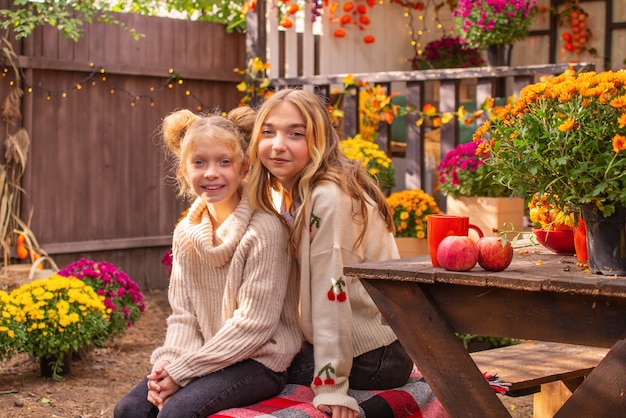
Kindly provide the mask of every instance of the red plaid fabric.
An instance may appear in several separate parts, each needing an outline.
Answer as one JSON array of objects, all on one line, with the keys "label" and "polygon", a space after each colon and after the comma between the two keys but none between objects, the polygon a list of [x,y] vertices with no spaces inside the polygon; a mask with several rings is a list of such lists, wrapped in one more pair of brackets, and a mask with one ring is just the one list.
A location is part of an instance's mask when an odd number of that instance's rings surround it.
[{"label": "red plaid fabric", "polygon": [[[414,371],[406,385],[395,389],[380,391],[364,391],[350,390],[349,393],[359,402],[360,410],[360,417],[381,418],[448,418],[447,414],[418,371]],[[215,418],[328,418],[312,406],[313,392],[310,387],[299,385],[287,385],[278,396],[247,407],[230,409],[210,416]]]}]

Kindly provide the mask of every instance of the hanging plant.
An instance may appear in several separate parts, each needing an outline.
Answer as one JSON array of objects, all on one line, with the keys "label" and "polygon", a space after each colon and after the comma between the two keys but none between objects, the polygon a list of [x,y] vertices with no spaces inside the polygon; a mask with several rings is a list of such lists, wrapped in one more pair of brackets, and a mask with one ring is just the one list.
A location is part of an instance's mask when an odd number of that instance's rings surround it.
[{"label": "hanging plant", "polygon": [[569,29],[564,32],[561,37],[565,43],[564,47],[566,51],[579,55],[588,52],[593,56],[597,56],[597,50],[588,46],[592,33],[587,23],[588,13],[582,9],[577,0],[574,2],[566,2],[561,12],[556,15],[559,26],[563,26],[567,25]]}]

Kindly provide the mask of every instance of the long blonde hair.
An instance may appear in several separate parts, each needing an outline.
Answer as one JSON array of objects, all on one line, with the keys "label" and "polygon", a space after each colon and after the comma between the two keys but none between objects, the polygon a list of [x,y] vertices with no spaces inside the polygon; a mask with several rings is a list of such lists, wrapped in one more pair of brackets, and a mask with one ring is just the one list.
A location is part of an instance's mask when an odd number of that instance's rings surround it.
[{"label": "long blonde hair", "polygon": [[362,224],[363,228],[353,247],[361,245],[368,223],[367,205],[369,200],[373,201],[387,225],[387,229],[393,233],[394,225],[391,211],[382,192],[359,162],[347,158],[339,148],[340,136],[333,125],[327,108],[320,97],[313,92],[297,89],[285,89],[277,92],[265,101],[259,109],[255,125],[252,132],[252,138],[249,151],[251,166],[247,185],[251,202],[253,208],[280,215],[273,203],[272,190],[285,193],[277,180],[259,160],[258,149],[263,124],[269,115],[280,103],[292,103],[299,111],[305,122],[305,135],[308,147],[310,160],[305,167],[297,176],[294,189],[290,191],[292,202],[291,208],[298,207],[294,217],[294,225],[291,233],[295,254],[298,254],[303,228],[310,228],[304,214],[308,213],[312,191],[321,181],[329,181],[335,183],[358,203],[358,207],[353,208],[355,222]]},{"label": "long blonde hair", "polygon": [[179,196],[192,200],[196,197],[186,179],[187,169],[186,161],[189,154],[194,148],[199,139],[208,137],[220,144],[227,145],[242,162],[248,162],[247,150],[250,143],[251,135],[255,120],[256,112],[248,106],[242,106],[232,110],[224,117],[217,111],[210,115],[197,114],[185,109],[175,111],[167,115],[164,119],[161,126],[161,134],[167,157],[170,162],[170,170],[172,175],[176,180]]}]

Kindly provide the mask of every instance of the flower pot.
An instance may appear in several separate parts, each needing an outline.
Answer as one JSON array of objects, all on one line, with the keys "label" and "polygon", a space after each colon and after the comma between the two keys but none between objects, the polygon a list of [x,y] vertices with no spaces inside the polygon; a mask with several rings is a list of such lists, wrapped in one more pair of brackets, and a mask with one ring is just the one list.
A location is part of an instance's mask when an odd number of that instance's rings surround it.
[{"label": "flower pot", "polygon": [[576,251],[575,247],[574,232],[573,230],[546,230],[539,228],[533,228],[532,231],[538,242],[546,248],[557,254],[566,255],[574,255]]},{"label": "flower pot", "polygon": [[487,62],[489,66],[510,66],[513,44],[507,44],[505,45],[491,45],[487,47]]},{"label": "flower pot", "polygon": [[605,218],[595,205],[581,205],[581,213],[586,225],[586,231],[589,268],[591,273],[607,275],[626,275],[626,207],[617,207],[615,213]]},{"label": "flower pot", "polygon": [[58,356],[40,356],[40,371],[42,377],[51,377],[57,380],[63,376],[69,375],[71,372],[71,363],[72,353],[64,353],[60,362]]},{"label": "flower pot", "polygon": [[574,231],[574,245],[575,243],[576,256],[579,262],[587,262],[588,260],[587,240],[586,235],[586,227],[585,222],[579,214],[578,224]]},{"label": "flower pot", "polygon": [[427,239],[422,239],[409,237],[396,237],[395,240],[400,254],[400,258],[407,258],[430,254],[429,253]]},{"label": "flower pot", "polygon": [[471,223],[479,227],[483,232],[485,236],[498,236],[492,229],[508,229],[503,225],[511,223],[517,231],[523,227],[524,207],[524,200],[521,198],[515,198],[511,199],[507,197],[494,198],[490,197],[469,197],[463,196],[458,198],[447,197],[446,204],[446,214],[462,216],[469,216]]}]

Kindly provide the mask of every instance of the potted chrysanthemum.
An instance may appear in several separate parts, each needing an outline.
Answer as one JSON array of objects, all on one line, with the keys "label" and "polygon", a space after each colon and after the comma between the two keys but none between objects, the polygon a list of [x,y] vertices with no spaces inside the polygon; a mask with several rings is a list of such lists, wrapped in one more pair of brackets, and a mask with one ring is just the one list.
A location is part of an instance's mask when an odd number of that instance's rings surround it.
[{"label": "potted chrysanthemum", "polygon": [[512,190],[494,180],[492,167],[486,163],[488,153],[476,153],[487,144],[479,141],[461,144],[448,152],[437,168],[440,191],[446,198],[446,213],[451,215],[470,216],[472,223],[480,228],[487,235],[498,235],[495,231],[502,228],[506,225],[522,228],[524,213],[524,200],[520,197],[512,196]]},{"label": "potted chrysanthemum", "polygon": [[11,306],[6,309],[25,332],[25,337],[19,351],[28,353],[31,357],[39,361],[42,375],[58,380],[68,372],[72,353],[87,348],[94,343],[101,343],[108,325],[108,313],[101,297],[97,295],[93,288],[75,277],[65,277],[55,274],[46,279],[35,280],[12,291],[7,302]]},{"label": "potted chrysanthemum", "polygon": [[365,167],[370,175],[384,192],[389,192],[395,185],[395,172],[391,158],[374,142],[363,139],[359,134],[352,138],[348,138],[340,141],[339,146],[342,152],[349,158],[353,160],[360,161],[363,167]]},{"label": "potted chrysanthemum", "polygon": [[558,197],[557,206],[573,211],[580,209],[586,228],[590,271],[596,273],[626,275],[626,243],[623,238],[626,219],[626,71],[589,72],[577,73],[570,69],[565,74],[527,86],[521,92],[518,100],[494,112],[492,119],[480,127],[473,137],[479,141],[486,139],[489,164],[493,167],[495,178],[512,189],[516,195],[528,196],[534,193]]},{"label": "potted chrysanthemum", "polygon": [[412,189],[395,192],[391,194],[387,197],[387,201],[392,211],[394,223],[396,229],[395,234],[397,243],[401,258],[404,258],[428,254],[427,231],[427,219],[428,215],[442,213],[433,196],[420,189]]},{"label": "potted chrysanthemum", "polygon": [[446,68],[462,68],[477,67],[485,64],[480,50],[469,46],[462,38],[458,37],[445,36],[427,43],[422,54],[416,54],[412,61],[412,66],[414,70],[422,70]]},{"label": "potted chrysanthemum", "polygon": [[[453,11],[454,26],[459,36],[467,42],[470,47],[483,49],[491,47],[510,45],[526,37],[536,12],[536,0],[458,0],[456,7]],[[496,63],[489,63],[493,65],[508,65],[504,60]],[[492,53],[499,54],[502,60],[502,52],[492,48]],[[510,47],[506,53],[510,61]]]}]

